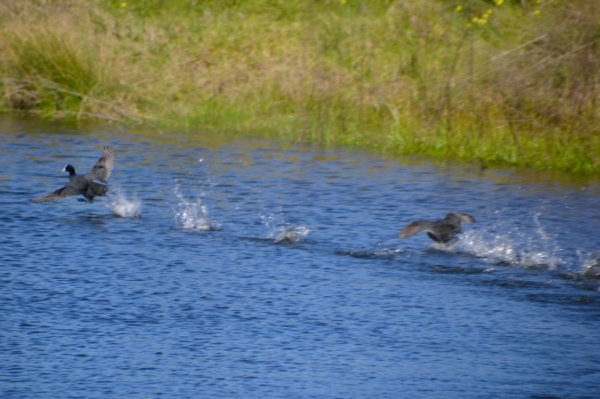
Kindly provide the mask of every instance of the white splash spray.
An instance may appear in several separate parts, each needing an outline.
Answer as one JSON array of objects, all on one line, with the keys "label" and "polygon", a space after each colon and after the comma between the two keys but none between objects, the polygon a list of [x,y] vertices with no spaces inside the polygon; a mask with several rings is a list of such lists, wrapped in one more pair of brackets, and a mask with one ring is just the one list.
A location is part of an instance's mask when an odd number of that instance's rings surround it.
[{"label": "white splash spray", "polygon": [[307,236],[310,231],[309,229],[303,226],[292,225],[284,226],[277,228],[274,233],[269,236],[269,238],[274,239],[274,243],[289,243],[293,244],[302,241]]},{"label": "white splash spray", "polygon": [[583,266],[581,274],[584,278],[595,280],[600,280],[600,252],[595,252],[587,255],[587,256],[583,262]]},{"label": "white splash spray", "polygon": [[281,243],[294,244],[303,241],[311,230],[303,226],[299,226],[295,224],[288,224],[284,222],[280,211],[280,215],[269,214],[271,215],[261,215],[262,222],[269,230],[268,239],[272,240],[276,243]]},{"label": "white splash spray", "polygon": [[190,200],[184,197],[184,195],[179,192],[179,186],[175,186],[174,192],[179,201],[175,213],[176,222],[184,229],[204,231],[218,230],[220,226],[209,218],[208,213],[207,206],[203,204],[202,200],[200,197]]},{"label": "white splash spray", "polygon": [[537,228],[530,230],[517,226],[508,221],[492,223],[488,228],[469,230],[462,234],[459,240],[452,246],[462,251],[469,252],[479,257],[484,258],[491,263],[507,263],[515,267],[532,268],[544,268],[556,271],[564,261],[557,255],[561,250],[554,238],[547,234],[539,220],[539,213],[532,217]]},{"label": "white splash spray", "polygon": [[127,199],[120,187],[116,187],[115,189],[111,190],[110,196],[106,205],[111,209],[112,213],[116,216],[127,218],[137,218],[141,216],[142,203],[140,199],[134,197],[133,199]]}]

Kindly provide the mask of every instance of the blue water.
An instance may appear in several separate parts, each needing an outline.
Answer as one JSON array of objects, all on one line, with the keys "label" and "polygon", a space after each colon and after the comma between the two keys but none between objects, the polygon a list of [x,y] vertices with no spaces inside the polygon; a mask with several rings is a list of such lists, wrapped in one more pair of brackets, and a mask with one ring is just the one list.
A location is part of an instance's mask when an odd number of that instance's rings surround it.
[{"label": "blue water", "polygon": [[[195,135],[135,131],[111,126],[80,129],[58,124],[38,124],[22,120],[0,118],[0,398],[597,398],[600,394],[600,200],[600,184],[593,181],[570,181],[539,173],[479,169],[469,165],[442,165],[416,159],[389,159],[366,153]],[[60,169],[69,162],[82,174],[92,166],[105,144],[114,146],[118,159],[109,181],[109,196],[89,204],[74,200],[34,205],[28,200],[62,187],[68,179]],[[465,225],[461,240],[446,246],[433,243],[424,233],[400,241],[396,236],[412,220],[441,218],[450,211],[468,212],[479,222]]]}]

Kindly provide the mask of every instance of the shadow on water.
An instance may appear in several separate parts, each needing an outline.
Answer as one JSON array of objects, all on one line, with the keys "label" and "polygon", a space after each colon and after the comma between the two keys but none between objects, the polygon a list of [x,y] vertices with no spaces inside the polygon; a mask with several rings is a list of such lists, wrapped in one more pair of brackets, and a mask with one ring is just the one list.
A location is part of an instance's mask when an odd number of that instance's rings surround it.
[{"label": "shadow on water", "polygon": [[337,249],[333,252],[338,255],[360,259],[365,259],[384,260],[389,261],[398,259],[398,255],[405,251],[401,249],[381,249],[373,252],[366,250],[343,250]]},{"label": "shadow on water", "polygon": [[489,269],[481,268],[469,268],[457,267],[441,265],[437,265],[429,268],[428,270],[435,273],[446,274],[479,274],[489,272]]},{"label": "shadow on water", "polygon": [[285,239],[278,239],[271,237],[265,237],[243,236],[238,236],[234,239],[247,241],[257,243],[263,245],[277,245],[288,246],[298,248],[302,248],[307,249],[310,244],[305,242],[305,245],[299,246],[299,241],[288,240],[284,238]]}]

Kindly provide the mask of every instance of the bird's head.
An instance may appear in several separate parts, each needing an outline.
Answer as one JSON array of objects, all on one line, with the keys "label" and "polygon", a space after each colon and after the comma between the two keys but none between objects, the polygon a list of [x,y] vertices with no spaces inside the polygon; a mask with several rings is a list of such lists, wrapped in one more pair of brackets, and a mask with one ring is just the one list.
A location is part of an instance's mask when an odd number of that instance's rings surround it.
[{"label": "bird's head", "polygon": [[75,169],[72,165],[66,164],[68,165],[65,165],[62,171],[63,172],[67,172],[71,175],[74,175],[75,173]]}]

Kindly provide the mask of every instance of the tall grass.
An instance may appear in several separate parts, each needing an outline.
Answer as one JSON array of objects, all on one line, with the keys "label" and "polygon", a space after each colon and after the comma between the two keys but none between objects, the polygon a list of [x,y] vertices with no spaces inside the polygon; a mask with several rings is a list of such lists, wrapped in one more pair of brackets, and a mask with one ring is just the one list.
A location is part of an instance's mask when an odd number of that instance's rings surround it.
[{"label": "tall grass", "polygon": [[187,0],[89,1],[84,3],[74,0],[7,0],[0,5],[0,61],[5,110],[18,109],[54,116],[148,123],[168,129],[202,130],[206,132],[227,131],[365,148],[395,154],[418,154],[475,161],[485,165],[494,163],[586,173],[600,173],[600,22],[599,4],[585,0],[567,2],[541,1],[391,1]]}]

